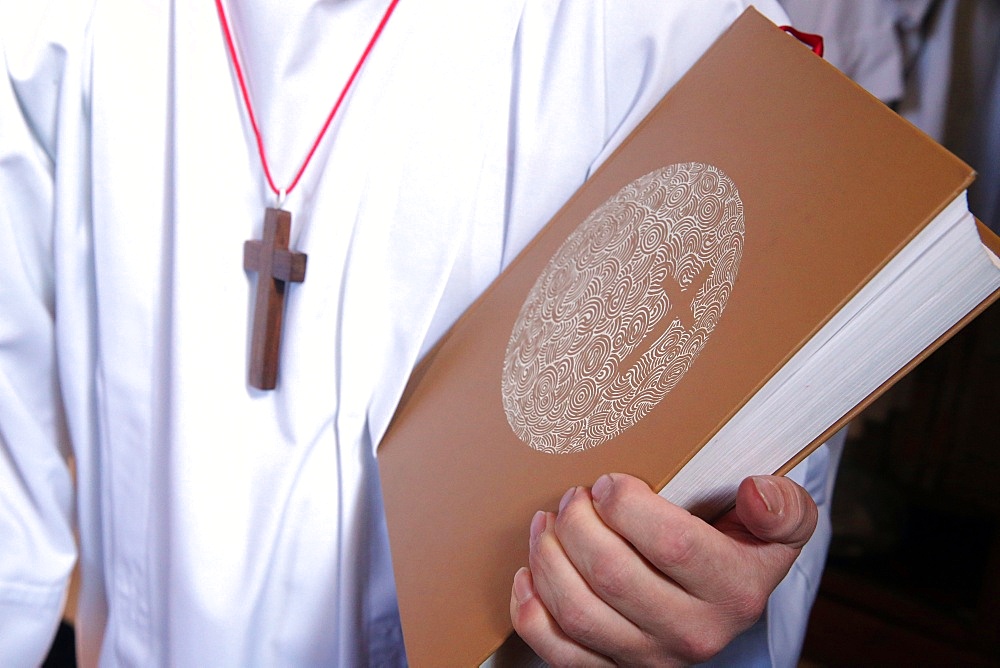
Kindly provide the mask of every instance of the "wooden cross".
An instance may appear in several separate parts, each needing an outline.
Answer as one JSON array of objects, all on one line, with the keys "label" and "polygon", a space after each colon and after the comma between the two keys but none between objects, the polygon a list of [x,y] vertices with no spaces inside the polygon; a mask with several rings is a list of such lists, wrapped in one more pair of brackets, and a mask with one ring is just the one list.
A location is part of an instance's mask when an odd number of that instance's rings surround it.
[{"label": "wooden cross", "polygon": [[290,212],[279,209],[267,208],[264,221],[263,240],[247,240],[244,245],[244,270],[258,273],[249,370],[249,384],[255,388],[268,390],[276,387],[286,283],[304,281],[307,258],[306,254],[288,249],[291,219]]}]

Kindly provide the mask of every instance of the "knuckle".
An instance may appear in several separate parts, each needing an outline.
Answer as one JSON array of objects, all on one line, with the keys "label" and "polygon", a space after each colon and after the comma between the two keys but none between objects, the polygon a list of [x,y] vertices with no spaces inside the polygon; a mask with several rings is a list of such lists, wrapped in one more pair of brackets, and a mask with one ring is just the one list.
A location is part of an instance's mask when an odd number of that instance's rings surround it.
[{"label": "knuckle", "polygon": [[736,620],[741,623],[748,626],[754,622],[764,613],[768,599],[768,595],[746,584],[733,589],[731,603],[731,609]]},{"label": "knuckle", "polygon": [[678,658],[674,648],[665,646],[662,640],[654,637],[644,630],[641,641],[637,642],[633,646],[626,648],[622,648],[620,652],[612,657],[617,665],[633,667],[654,667],[658,668],[678,665]]},{"label": "knuckle", "polygon": [[552,613],[561,630],[570,638],[585,645],[595,638],[597,629],[594,619],[587,608],[572,601],[564,600],[559,605]]},{"label": "knuckle", "polygon": [[656,543],[657,561],[665,567],[685,567],[691,565],[698,557],[698,543],[692,529],[687,526],[682,526],[660,535]]},{"label": "knuckle", "polygon": [[696,663],[702,663],[708,661],[725,648],[728,643],[729,639],[721,634],[706,630],[682,636],[678,639],[676,652],[685,662]]},{"label": "knuckle", "polygon": [[574,652],[562,647],[558,647],[552,649],[540,656],[546,664],[554,668],[568,668],[579,665],[579,658]]},{"label": "knuckle", "polygon": [[602,555],[594,560],[590,566],[588,581],[600,598],[616,600],[626,595],[630,590],[630,584],[632,580],[632,570],[627,560],[609,555]]}]

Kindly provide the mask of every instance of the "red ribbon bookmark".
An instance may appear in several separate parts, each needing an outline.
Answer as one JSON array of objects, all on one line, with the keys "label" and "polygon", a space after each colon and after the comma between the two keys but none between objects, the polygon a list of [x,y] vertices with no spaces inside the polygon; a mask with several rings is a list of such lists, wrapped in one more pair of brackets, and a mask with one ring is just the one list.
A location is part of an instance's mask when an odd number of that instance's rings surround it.
[{"label": "red ribbon bookmark", "polygon": [[811,48],[814,53],[819,57],[823,57],[824,51],[824,41],[822,35],[808,33],[798,30],[791,26],[786,25],[779,28],[784,31],[793,36]]}]

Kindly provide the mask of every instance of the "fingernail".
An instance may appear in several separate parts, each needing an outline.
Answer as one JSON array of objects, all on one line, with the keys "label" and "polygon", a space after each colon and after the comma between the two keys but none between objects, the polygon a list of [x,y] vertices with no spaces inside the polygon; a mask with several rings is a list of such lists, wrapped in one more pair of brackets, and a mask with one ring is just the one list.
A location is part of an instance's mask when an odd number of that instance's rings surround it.
[{"label": "fingernail", "polygon": [[610,475],[604,474],[593,484],[591,491],[591,495],[594,501],[599,503],[603,500],[613,484],[613,481]]},{"label": "fingernail", "polygon": [[545,528],[547,524],[546,514],[542,511],[537,511],[533,517],[530,526],[530,539],[531,543],[534,543]]},{"label": "fingernail", "polygon": [[752,480],[757,491],[769,512],[776,515],[781,515],[783,511],[784,501],[783,495],[772,477],[768,476],[753,476]]},{"label": "fingernail", "polygon": [[529,569],[526,567],[521,567],[515,574],[513,582],[513,594],[519,605],[523,604],[534,596],[534,590]]},{"label": "fingernail", "polygon": [[560,513],[576,494],[577,488],[573,487],[568,490],[563,496],[559,504]]}]

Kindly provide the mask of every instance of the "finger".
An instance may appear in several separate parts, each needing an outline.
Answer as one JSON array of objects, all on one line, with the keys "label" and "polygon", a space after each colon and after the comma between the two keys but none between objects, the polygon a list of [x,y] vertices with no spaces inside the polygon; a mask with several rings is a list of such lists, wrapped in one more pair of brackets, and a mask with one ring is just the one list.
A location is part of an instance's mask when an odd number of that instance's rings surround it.
[{"label": "finger", "polygon": [[642,480],[623,474],[609,474],[598,479],[591,491],[594,507],[603,521],[632,545],[656,568],[676,583],[691,596],[710,603],[730,602],[736,593],[754,590],[756,582],[740,569],[733,568],[747,556],[740,553],[739,544],[709,524],[657,495]]},{"label": "finger", "polygon": [[716,526],[720,531],[734,539],[746,556],[746,561],[754,566],[750,571],[756,574],[761,586],[772,590],[783,579],[815,529],[818,513],[815,503],[806,490],[790,479],[776,476],[757,476],[743,480],[738,491],[735,508],[717,522]]},{"label": "finger", "polygon": [[[630,524],[641,538],[628,537],[629,541],[684,545],[683,556],[674,562],[686,564],[683,573],[696,572],[702,591],[689,593],[604,522],[597,513],[594,495],[581,487],[565,495],[556,522],[556,533],[564,551],[595,593],[621,613],[643,633],[616,644],[595,646],[599,651],[626,665],[641,664],[667,665],[679,660],[686,664],[709,659],[760,616],[770,591],[757,584],[758,578],[744,578],[745,563],[736,541],[651,492],[647,485],[634,478],[621,476],[625,489],[618,492],[641,503],[623,505]],[[664,516],[681,524],[681,538],[671,535],[675,528],[669,520],[662,530],[655,526]],[[607,492],[606,482],[595,485],[598,498]],[[716,600],[707,600],[704,590],[718,592]]]},{"label": "finger", "polygon": [[544,513],[533,522],[532,539],[529,552],[529,564],[536,592],[548,611],[565,635],[580,644],[603,654],[622,646],[633,647],[642,644],[645,638],[640,630],[594,592],[564,551],[556,532],[556,518],[550,513]]},{"label": "finger", "polygon": [[516,632],[532,649],[536,654],[552,666],[607,666],[614,665],[611,660],[582,646],[569,638],[558,625],[539,598],[534,586],[531,571],[523,566],[514,576],[510,606],[510,615]]},{"label": "finger", "polygon": [[595,509],[590,493],[585,488],[577,488],[564,495],[556,521],[556,533],[563,551],[594,593],[624,617],[646,631],[650,630],[641,620],[661,619],[664,610],[670,609],[678,613],[676,617],[687,618],[693,611],[691,607],[700,603],[675,582],[667,577],[638,552],[635,547],[605,523]]},{"label": "finger", "polygon": [[736,513],[743,526],[756,537],[768,543],[781,544],[794,549],[801,548],[810,538],[816,527],[818,511],[815,503],[804,488],[787,478],[779,476],[756,476],[742,481],[738,491],[736,503]]}]

